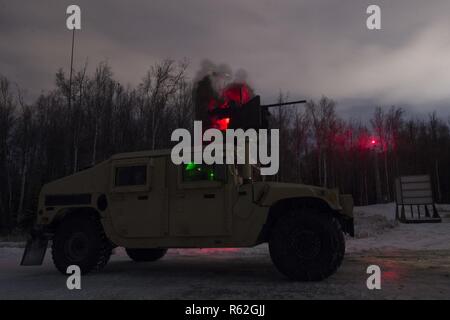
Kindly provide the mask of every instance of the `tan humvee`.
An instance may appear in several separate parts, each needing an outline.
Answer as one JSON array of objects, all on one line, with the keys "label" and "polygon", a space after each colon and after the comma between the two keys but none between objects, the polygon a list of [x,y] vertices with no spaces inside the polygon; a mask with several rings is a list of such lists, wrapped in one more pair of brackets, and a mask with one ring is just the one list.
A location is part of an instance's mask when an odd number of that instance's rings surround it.
[{"label": "tan humvee", "polygon": [[65,274],[68,265],[78,265],[83,273],[100,269],[105,266],[115,245],[125,247],[130,258],[136,261],[156,261],[170,248],[251,247],[268,241],[272,260],[277,268],[288,277],[295,280],[320,280],[334,273],[341,263],[345,252],[344,232],[353,235],[353,202],[351,196],[341,195],[336,191],[306,185],[257,181],[241,178],[235,165],[173,165],[169,150],[119,154],[93,167],[47,184],[42,189],[40,194],[36,227],[24,253],[22,265],[42,265],[48,239],[52,240],[52,252],[54,263],[58,270]]}]

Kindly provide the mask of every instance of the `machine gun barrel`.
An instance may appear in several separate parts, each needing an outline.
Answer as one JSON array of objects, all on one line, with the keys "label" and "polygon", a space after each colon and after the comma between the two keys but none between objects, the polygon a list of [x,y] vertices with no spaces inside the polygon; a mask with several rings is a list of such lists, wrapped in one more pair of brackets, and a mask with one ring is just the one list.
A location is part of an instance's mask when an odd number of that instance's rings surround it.
[{"label": "machine gun barrel", "polygon": [[279,107],[283,106],[299,104],[304,104],[308,102],[305,100],[297,100],[299,101],[294,101],[282,103],[278,103],[266,105],[261,105],[262,108],[266,108]]}]

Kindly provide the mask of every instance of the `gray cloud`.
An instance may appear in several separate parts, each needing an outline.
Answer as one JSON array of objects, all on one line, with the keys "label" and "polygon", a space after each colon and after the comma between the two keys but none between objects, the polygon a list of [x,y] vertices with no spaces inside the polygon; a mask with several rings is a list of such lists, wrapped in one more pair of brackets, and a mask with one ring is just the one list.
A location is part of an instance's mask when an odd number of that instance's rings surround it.
[{"label": "gray cloud", "polygon": [[[435,109],[447,116],[450,112],[445,107],[450,99],[450,2],[446,0],[379,0],[375,1],[357,0],[274,1],[264,0],[232,0],[222,1],[200,0],[178,1],[83,1],[74,2],[82,8],[82,30],[76,34],[76,64],[79,68],[88,57],[91,69],[100,61],[107,60],[113,68],[116,77],[124,83],[137,84],[151,64],[166,57],[177,59],[188,58],[191,62],[190,73],[193,78],[205,58],[232,66],[234,71],[244,68],[252,85],[267,103],[276,96],[279,90],[288,91],[292,98],[315,98],[325,94],[337,100],[343,109],[352,114],[364,113],[371,104],[404,105],[420,112]],[[52,87],[56,70],[60,67],[68,69],[70,46],[70,32],[65,29],[65,8],[73,2],[53,0],[32,1],[0,0],[0,72],[27,89],[31,97]],[[366,9],[369,4],[379,4],[382,9],[382,31],[368,31],[365,27]]]}]

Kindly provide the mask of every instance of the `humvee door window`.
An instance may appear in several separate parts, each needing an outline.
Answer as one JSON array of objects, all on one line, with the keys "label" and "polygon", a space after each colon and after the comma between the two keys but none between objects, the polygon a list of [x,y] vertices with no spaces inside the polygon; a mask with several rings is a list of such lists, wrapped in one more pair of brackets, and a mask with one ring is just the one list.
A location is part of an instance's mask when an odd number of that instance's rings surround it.
[{"label": "humvee door window", "polygon": [[115,174],[115,186],[129,186],[142,185],[146,185],[147,181],[147,166],[143,165],[138,166],[131,166],[117,167]]},{"label": "humvee door window", "polygon": [[184,165],[182,174],[183,174],[183,182],[206,181],[217,181],[219,180],[216,173],[216,167],[212,165],[198,164],[193,163],[189,163]]}]

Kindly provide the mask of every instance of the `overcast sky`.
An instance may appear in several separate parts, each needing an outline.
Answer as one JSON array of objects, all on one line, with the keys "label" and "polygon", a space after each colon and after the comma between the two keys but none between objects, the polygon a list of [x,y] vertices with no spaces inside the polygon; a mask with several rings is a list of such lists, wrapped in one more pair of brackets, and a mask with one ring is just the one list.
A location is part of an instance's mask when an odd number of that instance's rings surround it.
[{"label": "overcast sky", "polygon": [[[76,34],[75,67],[80,68],[88,58],[91,71],[99,61],[107,61],[112,66],[115,78],[125,84],[136,85],[153,63],[164,58],[180,59],[187,58],[190,62],[189,72],[193,78],[203,59],[227,64],[235,70],[242,68],[247,71],[250,83],[265,102],[271,102],[280,90],[289,92],[291,98],[317,98],[324,94],[336,100],[342,113],[347,115],[362,116],[373,110],[373,106],[394,104],[404,107],[411,113],[425,113],[436,109],[440,115],[447,117],[450,113],[450,1],[446,0],[307,0],[202,0],[100,1],[0,0],[0,72],[26,89],[30,98],[54,86],[54,74],[60,66],[68,70],[71,39],[71,32],[66,29],[66,9],[69,4],[78,4],[82,11],[82,30]],[[369,31],[366,27],[366,10],[369,4],[378,4],[382,11],[382,31]]]}]

